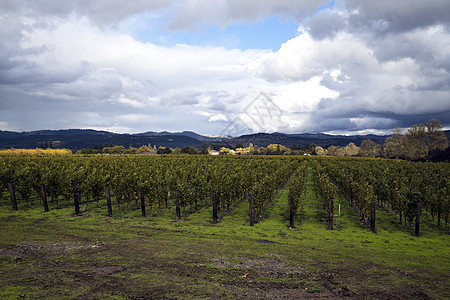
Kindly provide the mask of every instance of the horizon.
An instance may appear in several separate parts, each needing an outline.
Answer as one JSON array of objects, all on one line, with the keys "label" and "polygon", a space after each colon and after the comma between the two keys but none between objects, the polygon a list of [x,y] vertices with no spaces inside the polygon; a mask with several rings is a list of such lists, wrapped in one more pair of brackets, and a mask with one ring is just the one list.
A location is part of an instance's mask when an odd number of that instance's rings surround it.
[{"label": "horizon", "polygon": [[130,2],[121,0],[94,5],[80,0],[58,3],[39,0],[4,1],[0,5],[0,36],[4,42],[0,46],[0,130],[19,132],[68,129],[90,129],[122,134],[169,131],[174,132],[190,131],[212,136],[279,132],[288,134],[319,133],[334,135],[389,135],[396,126],[404,130],[415,124],[422,124],[433,118],[441,121],[445,131],[450,129],[450,89],[449,80],[450,26],[450,2],[443,0],[422,1],[418,0],[383,1],[331,0],[206,1],[181,0]]},{"label": "horizon", "polygon": [[[345,134],[330,133],[322,132],[302,132],[296,133],[274,132],[257,132],[247,133],[240,135],[236,136],[224,135],[217,135],[205,134],[197,132],[191,130],[175,131],[165,131],[167,130],[159,131],[148,131],[132,133],[128,133],[124,132],[122,133],[105,130],[100,130],[89,128],[68,128],[64,129],[42,129],[26,131],[12,131],[4,130],[0,129],[0,131],[4,132],[23,133],[29,133],[47,131],[68,131],[75,130],[88,131],[105,132],[113,134],[134,135],[149,133],[162,134],[160,133],[175,134],[180,134],[185,132],[189,133],[193,133],[201,136],[214,138],[216,137],[227,136],[233,138],[248,135],[268,134],[270,135],[274,134],[291,135],[301,135],[305,134],[318,135],[320,134],[334,136],[378,136],[382,137],[391,135],[392,130],[387,134],[374,134],[376,133],[358,134],[351,133]],[[403,134],[407,132],[408,128],[400,128]],[[441,129],[445,132],[450,131],[450,129],[446,128]]]}]

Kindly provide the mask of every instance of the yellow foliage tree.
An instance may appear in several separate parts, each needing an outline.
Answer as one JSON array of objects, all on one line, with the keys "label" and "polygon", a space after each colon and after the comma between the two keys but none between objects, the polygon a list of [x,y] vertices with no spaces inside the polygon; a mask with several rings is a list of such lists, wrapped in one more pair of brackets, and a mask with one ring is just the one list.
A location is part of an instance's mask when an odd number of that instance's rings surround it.
[{"label": "yellow foliage tree", "polygon": [[0,155],[25,155],[35,156],[42,155],[71,155],[72,151],[68,149],[42,149],[38,148],[34,149],[15,149],[14,148],[10,149],[0,150]]}]

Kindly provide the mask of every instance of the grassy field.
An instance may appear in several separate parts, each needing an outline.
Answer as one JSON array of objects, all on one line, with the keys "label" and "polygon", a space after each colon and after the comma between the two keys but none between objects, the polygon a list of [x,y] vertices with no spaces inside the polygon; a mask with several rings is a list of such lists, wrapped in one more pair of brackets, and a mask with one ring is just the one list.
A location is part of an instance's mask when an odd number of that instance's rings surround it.
[{"label": "grassy field", "polygon": [[307,181],[295,228],[288,229],[288,185],[280,191],[263,213],[259,222],[253,227],[248,226],[248,203],[241,203],[225,215],[219,224],[212,224],[211,207],[205,207],[194,213],[185,215],[182,221],[175,222],[175,209],[162,209],[143,219],[138,209],[125,210],[107,218],[105,205],[98,209],[92,203],[87,211],[78,216],[73,216],[73,208],[51,209],[50,213],[44,213],[41,207],[24,208],[22,203],[19,211],[12,212],[5,192],[0,209],[0,299],[37,298],[66,298],[89,299],[97,298],[130,299],[162,298],[167,299],[277,299],[334,298],[377,299],[450,299],[450,236],[427,221],[421,224],[421,237],[416,238],[386,213],[377,210],[377,234],[373,234],[358,222],[359,218],[350,208],[345,200],[341,198],[341,215],[336,217],[335,230],[328,232],[315,188],[312,171],[308,170]]}]

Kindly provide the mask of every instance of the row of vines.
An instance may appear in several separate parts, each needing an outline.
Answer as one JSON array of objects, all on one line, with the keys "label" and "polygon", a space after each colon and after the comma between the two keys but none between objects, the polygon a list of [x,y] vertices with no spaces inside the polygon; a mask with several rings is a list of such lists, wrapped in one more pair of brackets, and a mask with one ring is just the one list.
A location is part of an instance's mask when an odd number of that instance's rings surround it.
[{"label": "row of vines", "polygon": [[98,207],[100,200],[105,199],[105,189],[114,197],[118,211],[126,203],[127,208],[134,203],[137,207],[139,198],[144,198],[147,206],[160,208],[167,207],[169,199],[176,199],[177,206],[195,208],[210,205],[212,193],[214,196],[214,203],[218,212],[222,215],[244,199],[252,196],[254,215],[258,215],[277,190],[286,182],[291,174],[298,168],[301,158],[285,157],[280,158],[262,157],[151,156],[86,156],[40,157],[20,156],[22,157],[0,157],[0,188],[3,195],[7,188],[13,186],[22,205],[29,205],[30,199],[42,198],[42,187],[45,187],[45,196],[49,196],[57,206],[70,205],[76,192],[77,202],[96,202]]},{"label": "row of vines", "polygon": [[[335,181],[352,206],[359,212],[362,221],[368,224],[371,216],[371,203],[378,202],[378,207],[396,215],[398,222],[412,229],[413,223],[418,226],[420,215],[424,213],[441,227],[444,220],[446,228],[450,215],[450,169],[448,163],[415,163],[403,161],[371,159],[324,158],[320,162],[321,174],[325,173]],[[415,232],[418,236],[418,227]]]},{"label": "row of vines", "polygon": [[308,161],[304,160],[293,174],[291,178],[289,189],[289,220],[290,218],[289,227],[294,229],[294,220],[301,203],[301,199],[304,191],[305,179],[307,172]]},{"label": "row of vines", "polygon": [[324,167],[322,167],[316,159],[312,163],[316,186],[323,209],[327,218],[328,227],[329,231],[333,229],[334,204],[334,200],[337,194],[337,189],[334,183],[330,179],[329,175]]},{"label": "row of vines", "polygon": [[249,201],[249,213],[251,225],[277,191],[291,178],[289,189],[291,227],[293,227],[293,218],[299,206],[305,180],[307,165],[312,165],[319,197],[328,220],[328,228],[333,229],[333,200],[337,194],[336,185],[349,201],[352,207],[359,212],[362,222],[369,224],[374,217],[374,202],[378,202],[378,207],[396,215],[399,223],[411,227],[423,212],[441,227],[444,221],[446,228],[450,215],[450,169],[447,163],[414,163],[402,161],[373,159],[335,158],[304,159],[300,157],[231,157],[186,156],[74,156],[54,157],[8,156],[0,157],[0,191],[2,196],[8,188],[18,194],[19,206],[30,206],[30,199],[42,199],[48,196],[57,207],[71,205],[79,203],[98,203],[111,195],[115,201],[117,211],[134,204],[138,208],[138,200],[150,209],[168,207],[169,200],[176,202],[178,219],[180,207],[193,209],[213,205],[213,222],[217,223],[223,215],[245,199]]}]

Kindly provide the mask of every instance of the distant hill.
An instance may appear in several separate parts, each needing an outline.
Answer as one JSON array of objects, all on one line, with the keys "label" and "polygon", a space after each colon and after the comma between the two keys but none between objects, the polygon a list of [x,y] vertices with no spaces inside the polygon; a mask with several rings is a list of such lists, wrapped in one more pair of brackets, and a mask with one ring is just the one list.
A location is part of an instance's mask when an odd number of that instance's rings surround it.
[{"label": "distant hill", "polygon": [[190,131],[177,132],[173,133],[165,131],[161,132],[155,132],[149,131],[149,132],[134,134],[134,136],[148,136],[146,137],[155,136],[169,136],[167,135],[175,136],[173,135],[180,136],[185,136],[190,137],[203,142],[209,142],[214,141],[219,139],[217,138],[205,135],[198,134],[194,132]]},{"label": "distant hill", "polygon": [[383,143],[387,136],[367,135],[343,136],[345,135],[331,135],[319,133],[315,134],[305,133],[301,134],[267,133],[256,133],[258,134],[245,135],[228,140],[223,141],[220,143],[234,147],[237,145],[247,146],[250,142],[255,145],[266,147],[271,144],[280,144],[290,148],[308,146],[314,144],[319,146],[326,147],[333,145],[338,146],[344,146],[352,142],[359,146],[363,140],[370,139],[377,143]]},{"label": "distant hill", "polygon": [[55,148],[67,148],[76,151],[81,149],[95,146],[100,144],[104,146],[116,145],[120,145],[128,148],[129,146],[138,147],[149,144],[154,145],[174,148],[178,147],[181,148],[187,145],[197,147],[201,147],[203,141],[184,135],[172,134],[168,133],[163,135],[141,135],[119,134],[103,131],[89,130],[72,129],[68,130],[47,130],[17,133],[17,132],[0,131],[0,148],[35,148],[44,143],[52,143]]},{"label": "distant hill", "polygon": [[[368,135],[355,135],[351,136],[337,135],[332,135],[320,133],[314,134],[306,133],[296,134],[274,133],[259,133],[239,136],[234,138],[228,137],[218,137],[203,135],[190,131],[177,132],[173,133],[169,132],[148,132],[136,134],[120,134],[103,131],[99,131],[88,129],[71,129],[67,130],[45,130],[25,132],[0,131],[0,148],[35,148],[44,143],[52,143],[55,148],[67,148],[74,151],[98,145],[107,146],[113,145],[114,146],[120,145],[128,148],[129,146],[138,147],[142,145],[152,145],[175,148],[177,147],[192,146],[200,148],[204,142],[209,142],[217,149],[223,146],[228,147],[246,146],[250,143],[260,146],[266,147],[270,144],[280,144],[290,148],[309,146],[313,144],[324,147],[332,145],[339,146],[344,146],[351,142],[359,146],[363,140],[370,139],[377,143],[383,143],[388,136]],[[445,131],[445,133],[450,141],[450,131]]]}]

